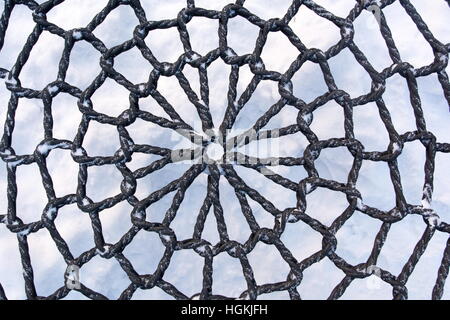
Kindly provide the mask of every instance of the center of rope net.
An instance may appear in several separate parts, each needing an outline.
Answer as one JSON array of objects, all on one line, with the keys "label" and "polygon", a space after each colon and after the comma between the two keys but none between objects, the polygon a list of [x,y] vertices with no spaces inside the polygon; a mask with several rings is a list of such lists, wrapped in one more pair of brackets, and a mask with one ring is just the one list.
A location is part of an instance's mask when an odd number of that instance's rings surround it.
[{"label": "center of rope net", "polygon": [[216,142],[212,142],[206,146],[205,153],[207,159],[216,162],[220,161],[223,157],[225,153],[224,147],[220,144]]}]

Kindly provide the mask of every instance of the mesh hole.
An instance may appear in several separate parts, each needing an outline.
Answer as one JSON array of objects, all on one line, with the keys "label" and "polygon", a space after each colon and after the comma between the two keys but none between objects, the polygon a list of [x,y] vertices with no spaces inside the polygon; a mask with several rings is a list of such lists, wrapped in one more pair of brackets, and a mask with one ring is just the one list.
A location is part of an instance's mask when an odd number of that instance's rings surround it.
[{"label": "mesh hole", "polygon": [[[155,57],[161,62],[175,62],[184,51],[180,38],[179,33],[176,28],[170,28],[168,29],[162,29],[154,30],[150,31],[148,35],[145,39],[145,43],[150,49]],[[171,50],[167,50],[168,47]]]},{"label": "mesh hole", "polygon": [[129,107],[129,93],[124,87],[120,85],[111,78],[107,78],[103,84],[94,93],[91,98],[93,105],[94,110],[98,112],[103,113],[110,116],[116,117]]},{"label": "mesh hole", "polygon": [[147,274],[153,274],[156,270],[159,263],[164,254],[165,248],[161,241],[159,236],[157,233],[141,230],[134,238],[132,242],[128,245],[124,251],[125,254],[132,264],[137,273],[142,275]]},{"label": "mesh hole", "polygon": [[[189,297],[202,291],[202,280],[203,279],[202,272],[204,263],[204,259],[199,256],[194,250],[180,250],[174,252],[169,266],[164,275],[163,279],[177,287],[182,293]],[[181,269],[177,267],[182,264],[185,267]]]},{"label": "mesh hole", "polygon": [[40,220],[43,211],[47,203],[47,196],[41,182],[31,184],[30,181],[40,181],[41,177],[39,169],[35,163],[30,165],[18,167],[16,173],[17,193],[16,206],[17,216],[22,219],[24,223],[28,223]]},{"label": "mesh hole", "polygon": [[[336,285],[344,278],[345,274],[339,269],[326,257],[325,258],[306,269],[303,273],[304,277],[298,289],[302,299],[311,300],[318,300],[316,299],[324,300],[328,298]],[[326,281],[323,281],[325,277]]]},{"label": "mesh hole", "polygon": [[219,47],[219,39],[217,35],[219,25],[218,24],[217,20],[210,19],[203,17],[194,17],[187,25],[187,29],[189,33],[192,50],[199,53],[199,54],[204,55],[213,50]]},{"label": "mesh hole", "polygon": [[[330,21],[317,15],[316,13],[305,6],[301,6],[296,16],[291,20],[290,25],[293,30],[300,38],[306,47],[311,48],[317,48],[325,51],[330,47],[338,42],[341,38],[339,28]],[[321,30],[328,30],[325,34]],[[316,36],[320,33],[320,37]]]},{"label": "mesh hole", "polygon": [[[84,89],[91,85],[95,78],[101,73],[101,69],[99,64],[101,55],[92,45],[85,41],[80,41],[75,43],[70,55],[70,60],[71,62],[68,67],[65,81],[69,83],[74,86]],[[78,72],[79,70],[83,70],[83,72]]]},{"label": "mesh hole", "polygon": [[76,257],[80,256],[82,253],[92,249],[95,245],[93,238],[92,224],[88,214],[79,210],[76,204],[64,206],[58,210],[58,213],[54,223],[59,233],[67,244],[73,256]]},{"label": "mesh hole", "polygon": [[38,295],[48,296],[64,285],[64,279],[61,275],[65,272],[67,266],[63,258],[60,253],[54,245],[47,245],[53,242],[51,237],[47,230],[43,229],[28,236],[28,241],[31,259],[33,266],[34,281],[36,289]]},{"label": "mesh hole", "polygon": [[94,35],[101,39],[106,46],[110,48],[118,45],[132,38],[134,29],[139,23],[139,22],[133,10],[128,6],[119,6],[111,11],[107,16],[105,20],[93,31]]},{"label": "mesh hole", "polygon": [[135,46],[133,48],[115,57],[114,62],[114,66],[115,70],[122,74],[130,81],[135,84],[139,83],[143,83],[147,82],[151,71],[151,66],[149,62],[144,58],[139,50]]},{"label": "mesh hole", "polygon": [[94,256],[91,260],[80,269],[80,281],[87,287],[108,297],[113,297],[117,299],[123,291],[127,288],[130,283],[130,280],[119,264],[115,259],[105,259],[99,256]]},{"label": "mesh hole", "polygon": [[43,104],[41,100],[18,99],[19,100],[16,112],[14,129],[12,135],[12,146],[17,154],[32,154],[37,146],[42,140],[44,138],[43,117]]},{"label": "mesh hole", "polygon": [[[254,249],[247,255],[249,261],[252,267],[254,273],[254,277],[258,285],[270,283],[275,283],[281,281],[285,281],[288,275],[290,270],[289,266],[282,258],[279,252],[274,245],[267,245],[261,242],[258,242]],[[270,271],[272,270],[277,270],[276,273]],[[257,262],[264,261],[264,264]]]},{"label": "mesh hole", "polygon": [[56,195],[60,197],[65,195],[72,194],[76,193],[79,165],[73,160],[71,155],[70,150],[54,149],[49,154],[47,158],[47,166],[48,170],[53,182],[54,188]]}]

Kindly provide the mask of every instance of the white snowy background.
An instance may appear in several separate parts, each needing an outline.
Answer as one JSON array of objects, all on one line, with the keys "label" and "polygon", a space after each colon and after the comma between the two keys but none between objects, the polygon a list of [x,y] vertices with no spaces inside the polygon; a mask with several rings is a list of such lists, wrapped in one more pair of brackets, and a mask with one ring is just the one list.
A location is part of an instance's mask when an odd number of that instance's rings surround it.
[{"label": "white snowy background", "polygon": [[[38,295],[48,295],[63,285],[66,266],[47,231],[43,229],[28,238]],[[383,11],[403,59],[416,67],[428,65],[434,58],[431,48],[397,1]],[[56,78],[58,64],[64,45],[63,39],[44,31],[19,77],[23,86],[41,90]],[[393,225],[377,264],[397,276],[426,227],[420,216],[409,216],[402,221]],[[368,257],[381,222],[356,212],[337,233],[337,253],[353,264],[364,262]],[[449,113],[437,75],[417,79],[428,129],[436,135],[439,142],[450,142]],[[448,235],[437,231],[407,284],[410,299],[430,299]],[[20,99],[13,138],[13,146],[17,154],[31,154],[43,137],[43,104],[38,100]],[[385,210],[395,207],[395,198],[387,164],[364,161],[357,187],[362,193],[364,203]],[[117,298],[130,282],[114,259],[106,260],[98,256],[82,267],[80,274],[83,284],[111,298]],[[0,281],[9,299],[25,298],[19,251],[16,237],[0,223]],[[39,220],[46,201],[37,164],[17,168],[18,198],[17,214],[26,222]],[[339,28],[303,6],[290,25],[308,47],[326,49],[339,40]],[[164,278],[188,296],[201,291],[203,259],[192,250],[176,251]],[[75,257],[94,246],[89,217],[72,205],[60,209],[56,224]],[[420,205],[424,175],[425,148],[418,142],[407,143],[398,160],[405,194],[409,203]],[[378,71],[392,64],[374,18],[369,12],[363,12],[355,22],[355,41]],[[298,289],[304,299],[325,299],[345,275],[326,258],[304,271],[304,278]],[[338,86],[355,97],[370,91],[370,78],[347,49],[328,61]],[[0,52],[0,67],[10,69],[34,26],[30,10],[20,4],[13,11],[3,48]],[[397,75],[388,80],[384,98],[398,133],[412,131],[416,128],[405,79]],[[389,140],[374,103],[354,108],[355,136],[370,150],[386,150]],[[50,11],[48,20],[67,30],[84,26],[106,5],[107,0],[69,0]],[[100,71],[99,54],[87,41],[75,43],[66,81],[84,90]],[[207,174],[201,174],[188,190],[172,227],[180,240],[191,237],[197,214],[206,193]],[[153,272],[164,250],[157,234],[141,231],[124,252],[140,274]],[[258,284],[285,280],[290,269],[273,247],[259,243],[249,257]],[[120,5],[94,32],[109,48],[131,38],[138,21],[130,7]],[[237,297],[246,287],[239,262],[224,253],[214,258],[214,276],[213,293]],[[76,192],[78,167],[68,151],[55,150],[50,153],[48,164],[58,196]],[[74,98],[61,92],[53,101],[54,137],[73,140],[81,117]],[[346,208],[347,202],[344,195],[324,189],[318,189],[308,196],[308,214],[328,225]],[[449,6],[442,0],[411,0],[433,33],[443,43],[450,42]],[[322,237],[305,224],[288,224],[282,240],[299,261],[320,250]],[[250,233],[232,187],[222,177],[220,193],[230,237],[238,241],[246,241]],[[279,99],[276,83],[265,81],[258,86],[254,95],[236,121],[237,128],[246,129],[270,106]],[[215,123],[219,123],[226,107],[229,67],[218,58],[208,70],[210,85],[210,105]],[[296,194],[279,186],[250,169],[235,167],[246,182],[268,198],[279,208],[295,207]],[[432,206],[444,221],[450,221],[450,194],[448,185],[450,154],[437,153]],[[281,33],[271,33],[261,56],[268,69],[284,72],[299,53]],[[88,196],[97,201],[118,193],[122,176],[114,166],[89,167]],[[120,147],[116,127],[92,122],[83,145],[90,155],[111,155]],[[353,158],[345,148],[325,149],[316,163],[320,176],[344,182]],[[128,91],[109,78],[92,98],[96,110],[112,115],[117,115],[128,106]],[[139,120],[127,128],[135,142],[169,147],[182,146],[180,140],[170,130]],[[327,90],[318,66],[307,62],[293,78],[294,94],[308,102]],[[333,101],[316,111],[312,127],[321,139],[344,136],[342,109]],[[188,25],[193,49],[203,55],[218,46],[218,20],[195,18]],[[174,62],[183,51],[176,29],[153,31],[146,41],[159,60]],[[123,202],[101,213],[106,242],[113,243],[131,226],[129,215],[132,206]],[[198,128],[198,118],[175,78],[161,77],[157,87],[188,123]],[[150,65],[135,48],[115,58],[115,68],[134,83],[146,82],[151,69]],[[251,53],[259,30],[243,18],[235,17],[229,23],[229,44],[238,54]],[[188,168],[189,164],[171,164],[139,181],[136,196],[142,198],[180,176]],[[392,286],[383,283],[375,289],[368,279],[354,280],[342,298],[352,299],[388,299],[392,297]],[[182,0],[141,0],[149,21],[174,18],[185,4]],[[264,19],[283,16],[292,1],[247,0],[244,6]],[[280,139],[279,155],[301,156],[308,142],[300,133]],[[315,0],[338,16],[345,17],[355,4],[353,0]],[[288,106],[268,124],[268,129],[296,123],[296,110]],[[173,192],[147,209],[153,221],[159,221],[172,202]],[[273,227],[273,218],[256,203],[248,199],[260,226]],[[7,213],[5,164],[0,166],[0,214]],[[163,299],[172,298],[156,287],[151,290],[135,292],[135,299]],[[0,87],[0,123],[4,123],[10,93],[1,80]],[[278,168],[278,172],[294,181],[307,177],[304,169],[297,167]],[[210,212],[203,237],[213,243],[218,241],[214,217]],[[164,111],[150,97],[141,101],[140,108],[165,117]],[[221,10],[230,0],[196,0],[196,6]],[[148,164],[157,157],[135,154],[129,168],[136,169]],[[238,88],[242,93],[252,76],[249,67],[242,67]],[[199,93],[197,71],[187,66],[184,71],[194,88]],[[287,291],[261,296],[270,299],[288,299]],[[447,282],[443,299],[450,299],[450,286]],[[85,298],[73,290],[67,299]]]}]

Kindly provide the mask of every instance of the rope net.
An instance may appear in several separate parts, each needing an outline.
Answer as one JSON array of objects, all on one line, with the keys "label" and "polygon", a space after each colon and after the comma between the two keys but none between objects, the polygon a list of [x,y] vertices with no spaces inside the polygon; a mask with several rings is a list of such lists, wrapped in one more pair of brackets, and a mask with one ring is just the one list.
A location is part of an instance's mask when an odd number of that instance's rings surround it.
[{"label": "rope net", "polygon": [[[437,141],[435,135],[427,129],[418,92],[417,78],[432,75],[438,76],[446,100],[450,105],[450,85],[446,70],[450,46],[437,40],[409,0],[358,1],[345,18],[338,17],[311,0],[294,0],[284,16],[265,21],[249,11],[244,0],[238,0],[219,11],[197,7],[194,0],[188,0],[185,7],[172,20],[148,21],[139,0],[111,0],[84,28],[65,30],[47,20],[47,14],[64,1],[52,0],[39,4],[32,0],[5,0],[0,23],[0,49],[8,29],[20,26],[8,25],[12,12],[19,6],[26,6],[32,13],[35,26],[11,69],[0,68],[0,74],[11,94],[0,149],[0,155],[7,169],[7,212],[0,215],[1,224],[17,236],[27,299],[62,299],[75,289],[90,299],[107,299],[104,295],[81,283],[71,288],[68,274],[60,274],[64,284],[48,297],[40,296],[35,285],[28,236],[42,229],[47,230],[68,267],[81,268],[95,256],[117,260],[129,279],[129,286],[120,294],[120,299],[131,299],[137,289],[150,290],[156,286],[177,299],[226,299],[230,298],[255,299],[260,295],[280,291],[287,291],[291,299],[301,299],[298,289],[306,269],[327,258],[345,274],[329,295],[330,300],[340,298],[352,281],[375,275],[391,286],[393,299],[408,298],[407,282],[435,233],[450,233],[450,225],[441,219],[431,207],[435,158],[438,153],[450,153],[450,144]],[[430,65],[417,68],[402,60],[382,9],[398,1],[432,49],[435,59]],[[57,80],[48,84],[42,91],[21,86],[20,76],[33,48],[44,30],[64,39],[64,50],[58,65]],[[419,215],[423,217],[425,231],[398,275],[377,266],[377,260],[392,225],[401,221],[408,215]],[[335,234],[356,211],[382,222],[367,261],[354,266],[336,253],[338,243]],[[309,176],[299,181],[292,181],[276,173],[264,176],[277,184],[296,193],[297,205],[292,208],[278,208],[268,199],[247,184],[235,171],[235,166],[242,165],[255,170],[255,174],[261,174],[274,160],[278,166],[304,167]],[[395,193],[396,206],[387,212],[365,204],[356,185],[363,160],[387,163]],[[40,99],[44,106],[44,137],[32,154],[17,155],[13,145],[16,111],[19,99]],[[38,222],[24,223],[16,209],[17,190],[16,169],[34,163],[38,166],[47,197],[47,204]],[[353,40],[354,33],[353,22],[365,9],[379,14],[379,28],[393,63],[380,72],[376,71]],[[406,201],[397,162],[405,143],[419,141],[426,149],[422,205],[412,205]],[[322,19],[328,20],[340,29],[340,40],[325,51],[307,47],[288,24],[303,5]],[[95,246],[75,257],[55,224],[60,208],[74,203],[91,219]],[[202,290],[191,298],[163,278],[177,250],[193,250],[204,260]],[[233,150],[239,144],[249,144],[252,140],[291,135],[299,132],[307,138],[308,144],[301,157],[277,157],[270,159],[252,159]],[[390,139],[388,150],[368,152],[354,134],[353,107],[375,102]],[[281,99],[265,111],[252,127],[253,134],[230,137],[226,134],[233,126],[238,115],[263,79],[276,82]],[[371,78],[371,91],[355,98],[337,87],[327,61],[347,48]],[[417,130],[400,134],[396,129],[383,99],[387,79],[397,74],[406,79]],[[86,41],[101,54],[101,71],[85,90],[65,82],[72,48],[77,41]],[[191,239],[179,239],[171,226],[186,193],[195,178],[205,171],[208,175],[207,191],[200,211],[196,215],[196,223]],[[172,150],[156,146],[135,143],[126,128],[138,119],[171,129],[191,139],[197,145],[190,150]],[[154,274],[139,274],[123,252],[140,231],[158,234],[165,250]],[[284,281],[273,283],[257,283],[248,256],[259,242],[274,246],[291,270]],[[223,252],[239,261],[248,288],[237,297],[218,296],[212,291],[214,257]],[[72,158],[79,166],[77,192],[57,198],[45,158],[55,149],[70,149]],[[93,32],[119,6],[130,6],[139,22],[129,40],[109,49]],[[72,141],[55,139],[53,133],[52,100],[62,92],[77,98],[79,111],[82,115],[77,134]],[[347,208],[328,226],[307,214],[307,196],[318,188],[324,188],[344,194],[348,202]],[[210,64],[220,59],[229,66],[227,99],[228,103],[222,123],[215,127],[209,107],[209,86],[207,74]],[[157,89],[160,77],[175,77],[198,113],[203,131],[215,134],[198,134],[177,112]],[[234,227],[225,223],[223,203],[219,199],[219,179],[227,181],[233,188],[251,232],[246,242],[231,241],[228,231]],[[322,249],[299,262],[280,239],[288,224],[306,224],[322,237]],[[346,184],[320,177],[314,164],[323,149],[346,147],[353,157],[353,162]],[[96,202],[87,196],[88,167],[114,165],[123,177],[119,194]],[[284,74],[266,69],[261,53],[270,33],[283,34],[298,50],[298,55]],[[328,91],[308,104],[295,96],[291,79],[306,61],[320,66]],[[120,137],[120,148],[113,156],[91,156],[83,146],[83,140],[92,121],[116,127]],[[341,106],[344,114],[345,136],[320,140],[310,126],[315,111],[332,99]],[[129,107],[116,118],[97,111],[91,97],[109,77],[129,91]],[[144,41],[149,33],[168,28],[177,29],[185,52],[173,63],[159,62]],[[182,176],[140,200],[135,194],[137,181],[172,163],[189,158],[194,162]],[[187,26],[194,16],[218,20],[219,47],[202,56],[192,49]],[[227,27],[230,20],[239,15],[260,29],[253,53],[238,56],[227,42]],[[128,202],[133,208],[132,212],[122,213],[130,216],[132,227],[115,243],[105,243],[100,217],[103,211],[122,202]],[[114,58],[133,48],[137,48],[153,67],[147,82],[134,84],[114,68]],[[299,110],[296,124],[275,130],[263,131],[263,127],[288,104]],[[450,261],[450,239],[444,250],[431,297],[438,300],[442,297]],[[153,222],[149,206],[172,192],[176,194],[162,222]],[[230,146],[221,161],[198,161],[206,147],[214,142]],[[210,209],[216,220],[220,241],[214,244],[202,238],[205,222]],[[253,214],[249,199],[258,202],[273,219],[273,228],[260,227]],[[132,170],[127,166],[136,152],[158,155],[162,158],[138,170]],[[140,100],[150,95],[171,118],[167,119],[140,109]],[[240,67],[248,65],[254,77],[241,95],[236,92]],[[200,97],[195,93],[183,72],[186,64],[198,70],[200,82]],[[7,299],[7,294],[0,284],[0,298]]]}]

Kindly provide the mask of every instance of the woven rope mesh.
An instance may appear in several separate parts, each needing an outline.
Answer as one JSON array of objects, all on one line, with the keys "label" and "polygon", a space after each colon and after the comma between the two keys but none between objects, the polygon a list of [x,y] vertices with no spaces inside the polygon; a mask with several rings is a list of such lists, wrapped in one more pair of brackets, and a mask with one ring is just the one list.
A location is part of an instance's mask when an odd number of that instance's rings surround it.
[{"label": "woven rope mesh", "polygon": [[[331,284],[328,299],[339,299],[354,281],[375,276],[391,288],[393,299],[408,299],[409,280],[434,236],[450,233],[448,218],[432,207],[436,158],[441,154],[450,153],[450,144],[436,138],[424,116],[418,85],[418,78],[432,76],[438,79],[440,99],[446,106],[450,105],[450,86],[447,72],[450,45],[439,41],[409,0],[350,1],[354,5],[346,16],[339,17],[312,0],[294,0],[282,15],[266,20],[247,8],[247,1],[239,0],[218,10],[201,8],[194,0],[188,0],[178,15],[159,21],[148,18],[142,6],[146,0],[112,0],[98,12],[88,12],[92,19],[85,27],[66,30],[46,18],[65,1],[5,0],[0,23],[0,50],[10,29],[22,27],[11,23],[10,18],[17,8],[31,12],[35,27],[11,67],[0,62],[0,74],[10,95],[8,104],[0,107],[7,110],[0,147],[0,155],[7,174],[7,212],[0,212],[1,229],[16,236],[23,270],[11,270],[23,276],[26,298],[31,299],[62,299],[74,290],[91,299],[106,299],[99,288],[91,288],[83,283],[83,267],[94,259],[116,260],[127,277],[128,287],[122,289],[119,299],[131,299],[138,290],[160,290],[177,299],[223,299],[232,298],[255,299],[264,294],[284,291],[292,299],[302,299],[301,284],[308,279],[308,270],[326,259],[343,274],[339,280]],[[33,233],[46,231],[66,265],[80,267],[80,288],[68,288],[64,271],[60,275],[59,289],[44,297],[35,282],[33,256],[29,250]],[[433,52],[434,60],[430,65],[415,67],[402,59],[383,10],[394,4],[401,6]],[[45,32],[65,41],[61,56],[53,62],[57,69],[56,79],[38,90],[22,86],[21,74],[33,49]],[[378,263],[379,255],[394,226],[411,216],[423,219],[422,232],[399,272],[380,267]],[[339,242],[336,235],[355,214],[379,223],[367,257],[356,264],[338,254]],[[396,205],[388,210],[367,204],[358,187],[362,162],[381,163],[387,167]],[[354,41],[354,22],[361,15],[370,11],[378,16],[377,30],[384,40],[391,62],[378,72]],[[43,133],[33,152],[24,154],[17,151],[14,136],[18,105],[25,100],[39,100],[43,105]],[[340,31],[340,39],[332,46],[323,50],[307,47],[291,25],[301,8],[332,24]],[[425,156],[423,171],[423,197],[416,203],[410,204],[405,197],[398,161],[406,145],[414,142],[422,144]],[[328,61],[348,49],[371,80],[371,90],[360,96],[352,96],[337,85]],[[17,194],[21,192],[16,180],[17,170],[37,164],[41,182],[29,179],[29,183],[42,183],[46,193],[45,208],[28,208],[37,213],[35,221],[24,221],[17,207]],[[355,110],[373,102],[388,134],[389,142],[386,150],[369,151],[355,135]],[[398,130],[384,99],[389,79],[395,76],[404,77],[409,93],[409,108],[413,111],[416,129],[404,133]],[[60,213],[68,205],[77,206],[79,214],[89,218],[93,246],[81,253],[74,253],[57,224]],[[255,158],[239,153],[234,147],[249,144],[253,141],[286,137],[298,138],[294,134],[302,134],[308,142],[301,155]],[[264,112],[250,128],[254,134],[242,133],[234,136],[229,133],[241,113],[253,111],[244,108],[258,87],[266,81],[275,83],[280,97],[274,104],[265,106]],[[102,56],[98,62],[101,71],[83,89],[66,81],[74,46],[85,42]],[[189,139],[195,146],[178,150],[135,142],[128,129],[137,121],[166,128]],[[180,251],[194,253],[202,261],[200,290],[193,295],[186,292],[165,277],[167,269],[175,263],[184,268],[183,261],[173,256]],[[131,8],[138,21],[129,39],[115,46],[108,46],[94,32],[120,7]],[[157,236],[165,249],[154,271],[141,272],[127,256],[127,250],[143,232]],[[54,101],[62,92],[73,97],[81,119],[73,140],[60,140],[54,133]],[[213,282],[218,254],[225,254],[238,263],[240,272],[245,280],[245,289],[232,297],[214,291]],[[62,161],[71,161],[78,166],[77,188],[70,194],[60,195],[55,192],[54,177],[49,172],[48,157],[57,150],[67,150],[71,156]],[[277,251],[288,271],[279,282],[261,282],[255,277],[254,268],[259,267],[248,257],[262,243]],[[195,179],[205,173],[207,177],[201,208],[187,213],[194,216],[195,223],[189,237],[180,237],[172,226],[182,203],[191,201],[186,195]],[[342,195],[346,200],[345,209],[327,225],[309,214],[310,196],[320,189],[325,189]],[[343,182],[322,177],[316,165],[321,153],[334,148],[345,148],[352,157],[352,165]],[[277,207],[268,195],[263,195],[238,173],[237,166],[242,166],[295,194],[297,202],[290,207]],[[315,64],[328,89],[307,102],[295,95],[292,79],[305,63]],[[99,200],[89,197],[90,169],[112,165],[122,180],[118,194]],[[129,103],[121,114],[113,116],[100,112],[92,97],[109,80],[116,82],[129,96]],[[285,37],[297,50],[297,58],[286,62],[287,68],[281,71],[270,70],[262,57],[267,39],[272,36]],[[85,137],[95,123],[115,128],[119,135],[120,147],[111,155],[99,156],[84,146]],[[228,72],[221,76],[226,88],[223,120],[218,123],[211,117],[208,72],[215,61],[226,64]],[[199,16],[217,22],[218,47],[202,55],[191,45],[189,24]],[[158,88],[164,78],[172,78],[179,84],[201,120],[201,130],[195,129],[180,114],[180,106],[169,102]],[[336,102],[343,115],[343,134],[320,140],[313,126],[317,112],[330,101]],[[166,29],[175,30],[180,36],[170,41],[181,41],[183,53],[172,63],[158,60],[144,40]],[[135,194],[139,179],[150,178],[165,167],[187,158],[192,164],[179,178],[144,196]],[[289,227],[307,228],[321,239],[320,249],[299,260],[284,242],[283,234]],[[230,44],[228,25],[238,17],[259,29],[252,52],[239,56]],[[148,62],[148,79],[140,84],[134,82],[118,71],[115,61],[132,49],[137,49]],[[115,243],[107,243],[101,218],[108,210],[128,202],[130,210],[120,212],[132,225]],[[439,266],[427,271],[434,275],[434,289],[426,294],[433,299],[442,299],[450,261],[450,239],[440,252]],[[229,208],[237,208],[250,230],[244,241],[236,241],[231,235],[236,224],[225,218]],[[287,107],[296,108],[296,117],[291,125],[274,129],[264,129],[270,120]],[[230,145],[221,161],[200,161],[211,144]],[[268,169],[283,166],[306,171],[306,177],[294,181]],[[215,221],[219,240],[214,244],[204,238],[205,221],[210,218]],[[233,188],[237,205],[221,200],[218,185],[225,182]],[[165,118],[142,108],[142,100],[151,98],[167,113]],[[156,155],[157,159],[137,169],[129,165],[137,154]],[[160,213],[163,219],[156,220],[154,206],[170,193],[174,193],[170,206]],[[255,217],[252,203],[257,203],[272,222],[270,227],[262,226]],[[252,79],[242,92],[238,91],[239,74],[244,67],[252,72]],[[194,68],[198,73],[199,84],[194,84],[185,75],[187,68]],[[8,299],[8,291],[0,285],[0,299]],[[145,242],[138,245],[152,253],[153,247]],[[193,88],[199,85],[199,95]],[[75,70],[82,73],[90,70]]]}]

